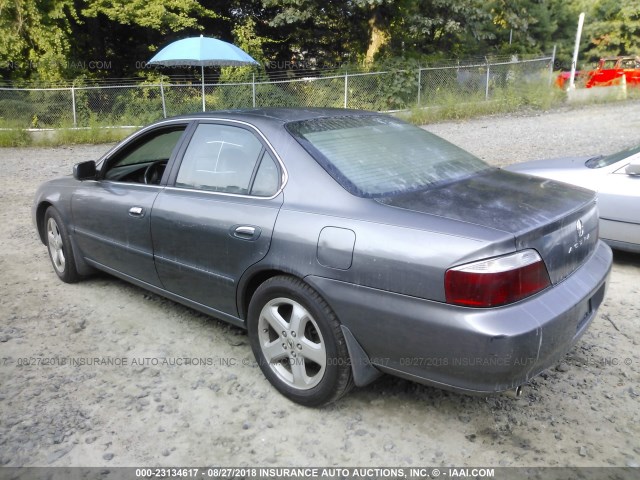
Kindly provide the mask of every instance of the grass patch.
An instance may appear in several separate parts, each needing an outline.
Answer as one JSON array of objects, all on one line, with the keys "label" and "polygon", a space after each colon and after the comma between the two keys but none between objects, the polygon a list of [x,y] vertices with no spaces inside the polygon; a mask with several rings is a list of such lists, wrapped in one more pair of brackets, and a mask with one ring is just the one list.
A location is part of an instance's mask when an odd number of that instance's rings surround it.
[{"label": "grass patch", "polygon": [[30,136],[26,130],[0,130],[0,147],[23,147],[31,145],[32,140]]},{"label": "grass patch", "polygon": [[120,141],[132,133],[132,129],[120,128],[108,128],[93,127],[84,129],[64,129],[56,130],[53,135],[34,140],[33,146],[53,146],[82,144],[92,144],[115,143]]},{"label": "grass patch", "polygon": [[486,115],[509,113],[524,110],[522,109],[545,110],[564,104],[565,98],[565,93],[559,89],[551,88],[545,83],[535,83],[517,87],[492,90],[490,97],[486,99],[484,94],[479,93],[468,95],[462,95],[458,92],[443,92],[433,99],[431,105],[412,108],[407,114],[403,115],[407,120],[414,124],[421,125],[443,121],[468,119]]},{"label": "grass patch", "polygon": [[53,147],[65,145],[117,143],[132,133],[136,129],[122,128],[102,128],[97,126],[83,129],[64,128],[60,129],[45,131],[30,131],[22,129],[12,129],[0,130],[0,147],[27,147],[31,146],[40,147]]}]

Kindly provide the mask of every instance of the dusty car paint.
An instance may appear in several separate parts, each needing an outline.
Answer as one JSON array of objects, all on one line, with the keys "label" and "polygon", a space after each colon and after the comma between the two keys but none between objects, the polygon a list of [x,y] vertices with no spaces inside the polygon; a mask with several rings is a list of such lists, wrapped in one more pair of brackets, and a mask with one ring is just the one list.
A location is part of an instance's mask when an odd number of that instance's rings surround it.
[{"label": "dusty car paint", "polygon": [[[159,185],[134,184],[101,179],[79,181],[70,177],[47,182],[38,189],[33,209],[34,221],[44,243],[43,217],[49,205],[56,207],[67,226],[79,274],[98,268],[198,310],[240,326],[247,326],[247,314],[252,295],[261,284],[277,275],[290,275],[313,287],[337,315],[348,348],[355,384],[364,385],[383,372],[459,391],[485,393],[506,390],[520,385],[557,361],[586,330],[603,298],[612,259],[610,249],[599,240],[594,192],[550,181],[490,169],[476,176],[422,191],[381,198],[361,198],[343,189],[283,126],[289,121],[355,114],[347,110],[268,109],[193,115],[160,122],[143,130],[105,155],[98,165],[99,169],[148,132],[164,126],[185,125],[184,133],[172,153]],[[177,188],[175,182],[182,158],[197,125],[209,122],[239,126],[252,131],[278,163],[281,187],[269,198]],[[444,288],[445,270],[467,262],[508,254],[525,249],[537,249],[544,261],[553,285],[530,297],[503,307],[478,309],[447,304]]]}]

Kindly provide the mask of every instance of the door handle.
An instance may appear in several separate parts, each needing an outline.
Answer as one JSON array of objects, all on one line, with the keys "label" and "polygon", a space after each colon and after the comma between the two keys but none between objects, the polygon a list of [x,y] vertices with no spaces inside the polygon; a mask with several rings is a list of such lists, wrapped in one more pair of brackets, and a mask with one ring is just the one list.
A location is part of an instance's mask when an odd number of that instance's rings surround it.
[{"label": "door handle", "polygon": [[134,206],[129,209],[129,215],[135,217],[140,217],[144,216],[144,210],[143,208],[138,206]]},{"label": "door handle", "polygon": [[240,226],[235,229],[235,233],[242,236],[253,236],[255,233],[255,227],[249,226]]},{"label": "door handle", "polygon": [[238,226],[234,226],[231,231],[232,235],[237,238],[245,240],[255,240],[259,237],[261,232],[260,228],[248,225],[240,225]]}]

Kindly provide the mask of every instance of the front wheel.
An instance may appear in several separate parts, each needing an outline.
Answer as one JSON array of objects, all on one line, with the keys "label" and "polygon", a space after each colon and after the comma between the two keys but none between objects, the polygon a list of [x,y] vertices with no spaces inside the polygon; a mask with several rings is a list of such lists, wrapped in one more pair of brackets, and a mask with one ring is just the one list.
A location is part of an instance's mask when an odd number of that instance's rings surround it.
[{"label": "front wheel", "polygon": [[77,271],[70,240],[63,222],[59,213],[54,207],[49,207],[45,213],[44,222],[46,241],[50,258],[55,272],[61,280],[67,283],[75,283],[81,278]]},{"label": "front wheel", "polygon": [[352,387],[352,372],[346,343],[336,316],[319,294],[308,285],[297,278],[279,275],[268,280],[257,289],[250,302],[248,316],[248,327],[251,346],[256,359],[265,376],[279,392],[290,399],[305,406],[321,406],[333,402],[345,394]]}]

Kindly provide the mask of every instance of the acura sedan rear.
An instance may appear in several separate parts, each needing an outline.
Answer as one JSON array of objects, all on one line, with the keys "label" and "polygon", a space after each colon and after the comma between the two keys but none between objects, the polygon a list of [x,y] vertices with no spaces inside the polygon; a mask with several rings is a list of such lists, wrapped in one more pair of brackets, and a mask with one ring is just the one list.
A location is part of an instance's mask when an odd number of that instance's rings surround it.
[{"label": "acura sedan rear", "polygon": [[471,393],[488,393],[516,388],[559,360],[587,329],[603,299],[612,258],[610,249],[598,239],[598,216],[594,192],[547,180],[494,169],[475,157],[436,136],[391,117],[370,112],[322,109],[262,109],[198,114],[160,121],[133,135],[98,161],[76,165],[74,176],[47,182],[37,191],[33,214],[41,238],[49,250],[54,270],[63,281],[76,281],[97,268],[194,308],[248,329],[252,350],[265,376],[282,394],[299,403],[315,406],[335,401],[354,385],[364,386],[383,372],[444,388]]}]

